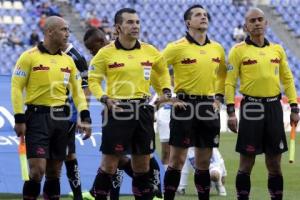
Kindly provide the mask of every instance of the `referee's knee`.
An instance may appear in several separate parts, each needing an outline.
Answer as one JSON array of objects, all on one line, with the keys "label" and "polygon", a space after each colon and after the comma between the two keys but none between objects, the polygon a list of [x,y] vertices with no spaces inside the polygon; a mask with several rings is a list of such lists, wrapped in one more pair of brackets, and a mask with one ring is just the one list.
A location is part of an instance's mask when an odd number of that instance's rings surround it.
[{"label": "referee's knee", "polygon": [[41,182],[41,180],[42,180],[45,173],[45,169],[43,167],[39,166],[36,166],[30,169],[30,178],[37,182]]}]

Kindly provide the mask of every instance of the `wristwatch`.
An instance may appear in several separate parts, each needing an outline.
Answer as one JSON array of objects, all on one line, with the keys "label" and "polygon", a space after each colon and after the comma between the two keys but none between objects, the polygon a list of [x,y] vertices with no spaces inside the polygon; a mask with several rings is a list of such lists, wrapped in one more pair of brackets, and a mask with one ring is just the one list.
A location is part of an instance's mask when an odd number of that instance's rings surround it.
[{"label": "wristwatch", "polygon": [[234,104],[227,104],[227,114],[229,115],[233,113],[235,113],[235,109]]}]

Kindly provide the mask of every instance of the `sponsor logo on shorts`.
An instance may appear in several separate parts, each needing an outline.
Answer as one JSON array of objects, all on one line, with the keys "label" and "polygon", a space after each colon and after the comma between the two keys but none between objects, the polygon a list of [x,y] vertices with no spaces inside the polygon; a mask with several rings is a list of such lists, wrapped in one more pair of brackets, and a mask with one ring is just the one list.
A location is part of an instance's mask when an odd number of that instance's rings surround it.
[{"label": "sponsor logo on shorts", "polygon": [[124,150],[124,148],[122,144],[116,144],[115,149],[114,147],[115,151],[119,152],[123,152]]},{"label": "sponsor logo on shorts", "polygon": [[183,143],[183,144],[188,145],[190,144],[190,139],[188,138],[184,138]]},{"label": "sponsor logo on shorts", "polygon": [[255,147],[251,145],[247,145],[246,147],[246,151],[250,153],[256,152],[255,151]]},{"label": "sponsor logo on shorts", "polygon": [[40,147],[39,146],[36,150],[36,154],[39,155],[45,155],[45,151],[44,148]]}]

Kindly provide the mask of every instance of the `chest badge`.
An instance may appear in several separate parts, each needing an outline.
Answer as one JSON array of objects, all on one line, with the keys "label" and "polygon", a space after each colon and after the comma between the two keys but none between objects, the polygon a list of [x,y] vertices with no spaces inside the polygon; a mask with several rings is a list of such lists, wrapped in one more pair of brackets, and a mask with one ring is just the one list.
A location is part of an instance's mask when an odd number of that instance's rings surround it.
[{"label": "chest badge", "polygon": [[144,69],[144,76],[145,80],[149,80],[150,78],[151,73],[151,69],[153,64],[151,61],[150,63],[148,59],[146,62],[141,62],[141,65]]}]

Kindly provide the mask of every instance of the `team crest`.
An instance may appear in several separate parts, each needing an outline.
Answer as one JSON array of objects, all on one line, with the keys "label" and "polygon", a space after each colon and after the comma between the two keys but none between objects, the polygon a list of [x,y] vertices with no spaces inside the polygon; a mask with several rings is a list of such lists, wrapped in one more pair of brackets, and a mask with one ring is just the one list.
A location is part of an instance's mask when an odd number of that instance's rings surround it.
[{"label": "team crest", "polygon": [[281,139],[279,146],[280,149],[283,149],[284,147],[283,141]]},{"label": "team crest", "polygon": [[221,136],[217,135],[216,135],[214,139],[214,144],[217,144],[215,145],[219,144],[219,137]]},{"label": "team crest", "polygon": [[229,64],[228,66],[227,64],[227,71],[232,71],[233,70],[233,66]]}]

